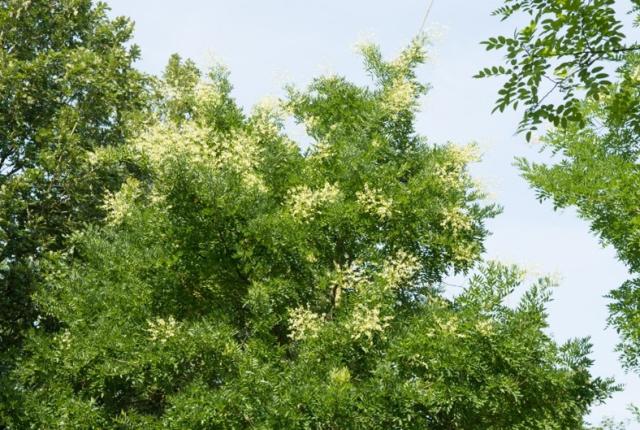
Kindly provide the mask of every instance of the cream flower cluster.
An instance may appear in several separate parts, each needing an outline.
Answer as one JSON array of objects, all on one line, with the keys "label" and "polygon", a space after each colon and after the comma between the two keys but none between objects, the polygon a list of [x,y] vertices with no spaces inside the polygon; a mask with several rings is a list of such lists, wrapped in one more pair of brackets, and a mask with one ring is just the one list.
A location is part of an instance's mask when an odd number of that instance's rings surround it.
[{"label": "cream flower cluster", "polygon": [[274,97],[267,97],[259,101],[254,107],[252,113],[251,118],[255,133],[259,136],[264,137],[276,137],[280,134],[285,115],[285,110],[281,101]]},{"label": "cream flower cluster", "polygon": [[450,228],[454,233],[458,233],[471,230],[473,223],[471,218],[461,210],[457,208],[447,208],[442,214],[441,226],[443,227]]},{"label": "cream flower cluster", "polygon": [[137,149],[145,153],[154,164],[160,166],[168,159],[178,156],[185,156],[196,162],[205,164],[216,170],[224,168],[230,169],[241,175],[244,183],[248,187],[265,191],[266,187],[256,171],[262,152],[254,137],[244,132],[240,132],[230,136],[216,136],[211,129],[188,121],[179,128],[171,125],[156,125],[146,132],[136,143]]},{"label": "cream flower cluster", "polygon": [[325,141],[319,141],[314,144],[311,150],[310,156],[318,160],[327,159],[333,155],[332,149],[332,145]]},{"label": "cream flower cluster", "polygon": [[457,316],[452,316],[444,321],[441,319],[436,317],[435,321],[438,326],[442,332],[446,335],[454,336],[459,337],[464,337],[464,334],[459,332],[459,322]]},{"label": "cream flower cluster", "polygon": [[170,124],[159,124],[149,128],[135,143],[135,147],[149,157],[150,161],[156,165],[160,165],[169,158],[174,157],[177,155],[186,156],[195,161],[200,162],[207,160],[210,155],[206,143],[209,139],[210,131],[206,127],[202,127],[192,122],[188,122],[179,128]]},{"label": "cream flower cluster", "polygon": [[410,70],[412,63],[415,63],[423,61],[425,57],[424,44],[424,40],[420,39],[417,39],[412,42],[410,46],[402,51],[395,60],[394,60],[389,64],[394,68],[399,71],[405,71]]},{"label": "cream flower cluster", "polygon": [[493,333],[494,328],[493,326],[493,322],[490,320],[479,320],[475,325],[476,330],[482,335],[487,336],[488,336]]},{"label": "cream flower cluster", "polygon": [[103,206],[107,213],[107,222],[113,225],[120,224],[129,212],[136,199],[142,194],[141,186],[138,180],[134,178],[129,178],[122,186],[118,192],[114,193],[107,193]]},{"label": "cream flower cluster", "polygon": [[289,333],[288,337],[295,341],[299,341],[317,337],[319,331],[324,321],[324,316],[316,313],[305,307],[299,307],[294,309],[290,310],[289,317]]},{"label": "cream flower cluster", "polygon": [[348,329],[350,330],[352,339],[357,340],[364,337],[369,341],[372,341],[375,334],[384,332],[385,328],[389,326],[389,321],[393,318],[390,316],[382,317],[380,314],[380,308],[378,307],[369,308],[362,304],[358,304],[355,309],[351,319],[348,324]]},{"label": "cream flower cluster", "polygon": [[333,184],[325,183],[322,189],[313,190],[306,186],[299,186],[289,190],[288,197],[290,212],[294,218],[304,221],[308,221],[313,219],[314,215],[320,212],[323,206],[337,202],[341,194],[338,187]]},{"label": "cream flower cluster", "polygon": [[392,199],[385,197],[380,189],[374,188],[370,188],[366,182],[363,191],[357,192],[356,195],[357,200],[366,213],[374,215],[383,220],[391,218],[393,211],[392,207],[393,203]]},{"label": "cream flower cluster", "polygon": [[369,283],[369,280],[362,271],[361,262],[356,260],[344,268],[335,263],[335,269],[334,278],[331,284],[331,286],[334,292],[334,305],[337,307],[340,303],[342,293],[346,290],[358,290],[361,286]]},{"label": "cream flower cluster", "polygon": [[460,145],[456,145],[452,144],[448,145],[448,149],[453,155],[454,160],[458,163],[465,165],[472,162],[476,162],[480,160],[481,156],[479,148],[477,144],[471,143],[472,144]]},{"label": "cream flower cluster", "polygon": [[147,320],[148,327],[146,331],[148,332],[151,340],[155,342],[166,343],[168,340],[176,335],[178,327],[178,322],[172,317],[174,316],[169,316],[166,320],[162,318],[157,318],[154,320]]},{"label": "cream flower cluster", "polygon": [[457,246],[453,251],[452,257],[454,264],[460,264],[465,265],[471,263],[475,259],[478,254],[478,250],[474,244],[464,244],[466,245]]},{"label": "cream flower cluster", "polygon": [[478,161],[480,157],[478,148],[476,144],[462,145],[449,144],[446,148],[451,158],[445,163],[440,163],[434,170],[434,176],[447,188],[457,189],[469,183],[473,183],[472,179],[465,171],[468,163]]},{"label": "cream flower cluster", "polygon": [[219,106],[225,100],[218,86],[215,82],[199,82],[194,89],[194,95],[196,103],[196,111],[210,110],[215,107]]},{"label": "cream flower cluster", "polygon": [[401,250],[391,259],[387,260],[384,264],[380,275],[385,280],[387,287],[395,289],[399,288],[413,277],[420,270],[420,263],[418,258]]},{"label": "cream flower cluster", "polygon": [[329,374],[329,379],[333,385],[344,385],[349,383],[351,379],[351,375],[349,369],[343,366],[344,367],[336,368],[332,369]]},{"label": "cream flower cluster", "polygon": [[392,81],[391,85],[386,88],[383,97],[383,102],[386,112],[394,116],[399,114],[404,111],[416,109],[417,101],[415,84],[405,78],[397,78]]}]

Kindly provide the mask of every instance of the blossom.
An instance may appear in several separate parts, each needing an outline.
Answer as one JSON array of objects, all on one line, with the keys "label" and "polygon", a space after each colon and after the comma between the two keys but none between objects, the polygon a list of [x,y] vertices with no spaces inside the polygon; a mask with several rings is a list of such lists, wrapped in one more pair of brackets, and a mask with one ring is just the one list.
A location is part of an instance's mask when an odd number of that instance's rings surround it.
[{"label": "blossom", "polygon": [[478,250],[476,245],[472,243],[468,243],[456,247],[453,251],[452,257],[454,264],[461,265],[466,265],[470,263],[475,259],[478,254]]},{"label": "blossom", "polygon": [[390,288],[399,288],[404,283],[408,281],[417,273],[420,268],[420,264],[418,258],[401,250],[393,258],[386,261],[383,266],[381,273],[381,277],[386,281],[386,285]]},{"label": "blossom", "polygon": [[383,97],[383,103],[386,111],[390,114],[395,116],[404,111],[416,109],[417,103],[417,89],[416,84],[405,78],[395,78],[385,90]]},{"label": "blossom", "polygon": [[255,134],[261,137],[276,137],[280,134],[285,115],[285,110],[281,101],[274,97],[267,97],[262,99],[254,106],[251,117],[252,126]]},{"label": "blossom", "polygon": [[356,290],[361,286],[368,283],[369,281],[363,272],[360,261],[356,260],[345,267],[340,266],[334,262],[335,268],[334,280],[331,282],[331,286],[334,292],[334,305],[338,306],[341,299],[342,292],[346,290]]},{"label": "blossom", "polygon": [[442,215],[441,226],[450,228],[455,233],[471,230],[473,223],[471,217],[464,213],[461,209],[457,208],[447,208]]},{"label": "blossom", "polygon": [[154,320],[147,320],[148,327],[146,331],[148,332],[152,341],[158,341],[162,343],[166,343],[168,339],[169,339],[175,336],[178,328],[178,322],[172,317],[174,316],[169,316],[166,320],[162,318],[157,318]]},{"label": "blossom", "polygon": [[288,337],[295,341],[298,341],[310,338],[316,338],[323,322],[323,316],[316,313],[305,307],[299,307],[289,311],[289,333]]},{"label": "blossom", "polygon": [[332,369],[329,374],[329,380],[335,385],[344,385],[350,382],[351,378],[350,372],[348,368],[344,366]]},{"label": "blossom", "polygon": [[397,58],[393,60],[390,64],[392,66],[397,70],[402,72],[411,70],[413,65],[424,62],[426,58],[426,53],[424,48],[425,42],[425,38],[419,37],[414,39],[410,45],[399,54]]},{"label": "blossom", "polygon": [[474,143],[471,143],[466,145],[455,145],[451,144],[447,147],[449,151],[453,156],[453,158],[457,163],[465,165],[471,162],[476,162],[480,160],[480,151],[478,145]]},{"label": "blossom", "polygon": [[363,337],[366,337],[368,341],[372,341],[375,334],[383,332],[385,328],[389,326],[389,321],[393,318],[389,316],[385,317],[381,317],[379,307],[368,308],[368,307],[362,304],[358,304],[354,310],[352,318],[347,325],[352,334],[351,335],[352,339],[357,340]]},{"label": "blossom", "polygon": [[490,335],[493,331],[493,322],[490,320],[479,320],[475,325],[476,330],[482,335],[486,336]]},{"label": "blossom", "polygon": [[107,221],[111,224],[116,225],[121,223],[129,212],[136,199],[142,194],[140,183],[136,178],[128,178],[119,191],[115,193],[107,193],[103,206],[107,213]]},{"label": "blossom", "polygon": [[363,191],[356,193],[357,200],[365,212],[376,216],[382,220],[390,218],[393,212],[392,207],[393,203],[392,199],[385,197],[380,189],[369,188],[369,184],[365,183]]},{"label": "blossom", "polygon": [[306,186],[299,186],[289,190],[289,207],[291,215],[297,219],[305,221],[311,220],[315,214],[320,212],[322,207],[328,204],[335,203],[339,198],[341,193],[338,187],[333,184],[325,183],[322,189],[312,190]]},{"label": "blossom", "polygon": [[136,141],[135,145],[138,150],[147,155],[152,163],[159,167],[172,158],[185,157],[194,162],[203,164],[215,170],[229,170],[237,173],[247,187],[264,191],[266,187],[257,170],[262,154],[262,149],[258,144],[256,137],[243,130],[238,131],[231,135],[218,135],[210,128],[191,121],[187,121],[179,127],[167,124],[157,125],[151,128]]}]

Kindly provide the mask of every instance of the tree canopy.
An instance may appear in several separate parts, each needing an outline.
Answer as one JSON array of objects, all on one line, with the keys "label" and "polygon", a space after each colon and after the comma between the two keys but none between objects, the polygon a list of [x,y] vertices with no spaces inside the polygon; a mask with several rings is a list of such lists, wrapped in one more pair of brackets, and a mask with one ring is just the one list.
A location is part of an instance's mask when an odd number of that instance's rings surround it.
[{"label": "tree canopy", "polygon": [[[472,147],[435,144],[416,134],[413,127],[419,97],[426,91],[413,72],[426,56],[418,40],[392,61],[385,61],[373,44],[361,48],[374,85],[361,88],[336,75],[317,77],[307,89],[288,88],[288,97],[260,102],[248,116],[232,101],[227,73],[217,66],[204,77],[192,63],[173,56],[160,86],[152,125],[130,143],[136,162],[150,173],[146,178],[130,178],[104,201],[107,222],[74,232],[68,250],[48,253],[45,281],[34,297],[40,309],[60,323],[53,335],[38,325],[29,331],[24,353],[11,375],[12,397],[5,417],[9,428],[202,428],[481,429],[582,428],[585,413],[615,389],[611,381],[590,376],[589,340],[577,339],[558,346],[545,332],[551,281],[545,277],[526,286],[521,270],[489,262],[478,267],[487,231],[484,224],[499,208],[484,201],[466,168],[474,156]],[[453,299],[442,290],[441,279],[450,273],[468,273],[468,287]],[[288,137],[283,122],[289,114],[304,126],[312,143],[305,145]],[[523,291],[518,304],[508,307],[504,301],[517,287]],[[109,152],[97,147],[90,155],[98,160]]]},{"label": "tree canopy", "polygon": [[[546,309],[554,282],[549,278],[531,279],[519,268],[483,260],[488,221],[501,209],[488,201],[468,170],[477,157],[475,146],[434,143],[414,130],[420,99],[428,90],[415,73],[426,57],[422,39],[416,39],[394,59],[387,61],[373,43],[359,46],[372,84],[361,87],[338,75],[319,76],[307,88],[287,87],[283,97],[263,100],[247,113],[234,101],[228,72],[220,65],[203,72],[191,61],[172,55],[162,77],[148,77],[133,67],[140,51],[131,42],[133,27],[128,18],[108,18],[106,5],[88,0],[0,0],[0,387],[0,427],[10,429],[169,429],[569,429],[585,428],[584,415],[620,388],[610,379],[591,376],[591,344],[587,338],[558,343],[548,335]],[[635,59],[629,55],[618,86],[595,78],[593,98],[558,110],[532,108],[530,120],[549,119],[564,128],[547,141],[606,141],[600,165],[583,143],[556,146],[583,164],[561,170],[521,162],[526,175],[560,204],[577,204],[630,263],[637,242],[621,221],[634,214],[635,148],[627,144],[636,124],[626,112],[635,109]],[[637,330],[625,317],[636,304],[623,288],[613,315],[626,336],[627,357],[633,357]],[[553,180],[565,190],[578,173],[590,169],[599,173],[586,195],[583,187],[562,195],[550,189]],[[597,39],[598,27],[560,45],[584,39],[593,46],[622,51],[616,27],[606,34],[608,43]],[[503,15],[555,6],[546,2],[508,1]],[[608,0],[585,4],[599,26],[610,23]],[[454,294],[444,286],[448,275],[462,275],[465,284]],[[307,132],[302,142],[293,140],[287,126],[293,120]],[[517,73],[539,73],[513,51]],[[619,185],[619,195],[602,195],[600,181]],[[606,121],[606,133],[584,128],[588,120]],[[611,175],[612,158],[617,172],[626,172],[624,179]],[[517,45],[498,38],[495,47]],[[572,11],[579,4],[569,1],[562,3]],[[536,39],[535,30],[522,46]]]}]

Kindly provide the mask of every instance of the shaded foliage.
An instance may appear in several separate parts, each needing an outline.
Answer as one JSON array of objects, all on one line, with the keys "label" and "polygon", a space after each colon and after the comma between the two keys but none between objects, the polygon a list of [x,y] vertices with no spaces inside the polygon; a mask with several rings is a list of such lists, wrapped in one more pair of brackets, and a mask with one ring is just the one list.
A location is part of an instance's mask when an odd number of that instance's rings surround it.
[{"label": "shaded foliage", "polygon": [[99,163],[92,158],[93,151],[102,148],[117,148],[130,134],[130,125],[137,120],[144,105],[146,79],[131,66],[139,56],[137,46],[126,47],[133,31],[131,22],[124,18],[107,19],[105,4],[94,5],[88,0],[43,1],[2,0],[0,4],[0,158],[0,309],[0,351],[19,346],[23,330],[29,328],[39,316],[43,325],[52,323],[33,306],[30,296],[39,278],[39,262],[46,251],[64,249],[64,236],[86,223],[101,219],[105,215],[101,207],[103,192],[118,189],[127,172],[134,168],[124,157],[105,158]]}]

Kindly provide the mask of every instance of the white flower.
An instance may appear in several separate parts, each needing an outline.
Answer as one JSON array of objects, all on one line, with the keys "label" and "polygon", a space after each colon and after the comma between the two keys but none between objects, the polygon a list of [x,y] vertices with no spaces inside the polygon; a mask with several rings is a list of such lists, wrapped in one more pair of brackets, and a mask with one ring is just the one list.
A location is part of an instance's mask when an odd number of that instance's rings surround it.
[{"label": "white flower", "polygon": [[134,178],[128,178],[119,191],[115,193],[107,193],[103,206],[107,212],[107,221],[111,224],[116,225],[122,222],[130,210],[135,201],[142,193],[139,181]]},{"label": "white flower", "polygon": [[329,378],[332,384],[340,386],[340,385],[344,385],[349,383],[351,379],[351,375],[348,368],[343,366],[339,368],[335,368],[330,371]]},{"label": "white flower", "polygon": [[452,256],[454,264],[467,264],[471,263],[478,254],[478,251],[476,245],[471,243],[466,244],[461,246],[457,246],[453,251],[453,255]]},{"label": "white flower", "polygon": [[380,307],[369,308],[362,304],[358,304],[354,310],[352,318],[347,325],[348,328],[351,332],[352,339],[357,340],[365,336],[369,342],[372,341],[375,334],[383,332],[385,328],[389,326],[388,322],[393,318],[389,316],[385,317],[380,316]]},{"label": "white flower", "polygon": [[384,106],[387,112],[394,116],[404,111],[413,110],[417,107],[417,89],[414,83],[407,79],[403,78],[397,78],[392,81],[391,85],[386,88],[383,97]]},{"label": "white flower", "polygon": [[480,150],[477,144],[472,143],[465,145],[454,145],[452,144],[448,145],[448,150],[452,153],[454,158],[458,163],[466,165],[471,162],[475,162],[479,161],[481,157]]},{"label": "white flower", "polygon": [[390,218],[393,213],[392,207],[393,203],[392,199],[385,197],[380,189],[371,189],[367,183],[365,183],[363,191],[355,193],[358,202],[364,210],[365,212],[376,216],[382,220]]},{"label": "white flower", "polygon": [[490,335],[493,331],[494,330],[493,323],[491,320],[479,320],[475,325],[476,330],[481,334],[485,336],[486,336]]},{"label": "white flower", "polygon": [[241,176],[245,186],[262,191],[266,190],[266,186],[257,171],[262,154],[262,150],[255,137],[243,131],[230,135],[218,135],[211,129],[188,120],[180,127],[168,124],[157,125],[151,128],[137,140],[136,145],[137,149],[146,154],[152,163],[159,169],[167,160],[180,156],[186,157],[194,162],[204,164],[215,170],[226,169],[236,172]]},{"label": "white flower", "polygon": [[403,251],[399,251],[392,259],[386,261],[381,272],[381,276],[385,281],[388,288],[399,288],[416,274],[420,268],[420,264],[418,258]]},{"label": "white flower", "polygon": [[162,318],[157,318],[154,320],[147,320],[148,327],[146,331],[148,332],[152,341],[157,341],[162,343],[166,343],[168,339],[169,339],[175,336],[178,328],[178,322],[172,317],[174,316],[169,316],[166,320]]},{"label": "white flower", "polygon": [[323,323],[324,317],[304,307],[299,307],[289,311],[289,333],[288,337],[295,341],[299,341],[305,339],[317,337],[319,331]]},{"label": "white flower", "polygon": [[340,303],[342,292],[346,290],[351,290],[355,291],[364,285],[368,285],[369,281],[363,272],[360,261],[356,260],[344,268],[334,262],[335,268],[334,278],[331,283],[332,290],[334,291],[334,305],[337,307]]},{"label": "white flower", "polygon": [[293,217],[303,221],[311,220],[315,214],[321,212],[322,207],[332,203],[337,202],[341,194],[339,188],[333,184],[325,183],[322,189],[316,190],[312,190],[306,186],[299,186],[289,190],[289,209]]},{"label": "white flower", "polygon": [[254,132],[260,137],[268,137],[275,138],[279,136],[285,116],[285,110],[281,101],[274,97],[267,97],[262,99],[254,106],[251,117]]},{"label": "white flower", "polygon": [[448,208],[442,213],[443,217],[441,222],[441,226],[450,228],[455,233],[463,232],[468,231],[472,228],[473,224],[471,217],[458,208]]}]

